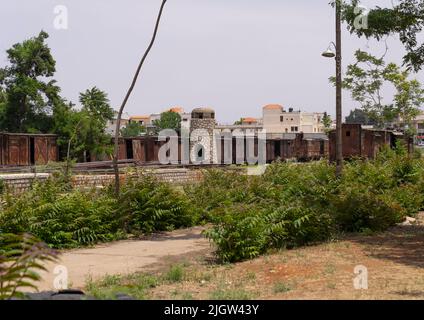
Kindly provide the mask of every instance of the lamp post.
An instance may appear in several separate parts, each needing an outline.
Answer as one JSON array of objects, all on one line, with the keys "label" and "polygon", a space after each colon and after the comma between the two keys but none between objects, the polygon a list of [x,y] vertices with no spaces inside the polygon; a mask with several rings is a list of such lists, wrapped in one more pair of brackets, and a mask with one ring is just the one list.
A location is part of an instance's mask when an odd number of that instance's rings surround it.
[{"label": "lamp post", "polygon": [[[335,58],[336,62],[336,172],[337,178],[341,176],[343,168],[342,136],[342,68],[341,64],[342,60],[341,41],[341,0],[335,0],[336,20],[336,43],[331,42],[329,48],[321,55],[328,58]],[[335,46],[336,54],[331,49],[331,45]]]}]

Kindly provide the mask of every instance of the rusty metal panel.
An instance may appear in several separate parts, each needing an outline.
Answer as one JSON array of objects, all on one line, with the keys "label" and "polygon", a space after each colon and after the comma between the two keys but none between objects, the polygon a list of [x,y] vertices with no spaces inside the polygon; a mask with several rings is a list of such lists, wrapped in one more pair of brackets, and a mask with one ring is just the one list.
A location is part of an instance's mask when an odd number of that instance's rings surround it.
[{"label": "rusty metal panel", "polygon": [[48,159],[46,160],[54,162],[58,161],[58,151],[57,140],[55,137],[52,137],[48,138]]},{"label": "rusty metal panel", "polygon": [[8,149],[8,165],[19,165],[19,157],[20,159],[19,150],[19,138],[15,137],[9,137]]},{"label": "rusty metal panel", "polygon": [[[363,152],[363,147],[362,128],[360,124],[343,124],[342,129],[342,144],[343,158],[348,159],[354,157],[358,157],[362,156]],[[336,161],[336,131],[334,130],[329,133],[329,152],[331,161]]]},{"label": "rusty metal panel", "polygon": [[132,142],[133,146],[133,150],[134,160],[141,161],[145,162],[144,151],[144,139],[134,139]]},{"label": "rusty metal panel", "polygon": [[124,139],[119,139],[118,159],[119,160],[126,160],[127,158],[127,156],[126,143]]},{"label": "rusty metal panel", "polygon": [[6,164],[13,165],[21,166],[29,164],[28,149],[29,148],[28,137],[22,136],[16,136],[14,137],[9,137],[8,160]]},{"label": "rusty metal panel", "polygon": [[34,138],[35,148],[35,153],[34,157],[36,165],[43,165],[47,164],[48,160],[48,147],[47,138],[43,137],[36,137]]},{"label": "rusty metal panel", "polygon": [[148,162],[152,162],[153,160],[153,154],[154,142],[151,136],[146,136],[144,141],[144,145],[145,161]]},{"label": "rusty metal panel", "polygon": [[29,137],[27,136],[22,136],[20,137],[19,138],[19,165],[24,166],[29,165]]}]

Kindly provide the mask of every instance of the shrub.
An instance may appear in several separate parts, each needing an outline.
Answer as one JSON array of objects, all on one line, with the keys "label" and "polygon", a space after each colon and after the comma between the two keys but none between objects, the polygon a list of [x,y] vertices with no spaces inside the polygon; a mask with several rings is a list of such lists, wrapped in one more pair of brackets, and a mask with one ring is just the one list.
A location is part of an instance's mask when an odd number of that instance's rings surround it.
[{"label": "shrub", "polygon": [[405,214],[405,210],[397,203],[387,198],[370,193],[362,189],[358,186],[355,186],[350,189],[344,190],[338,197],[333,199],[332,209],[334,210],[335,220],[337,224],[343,231],[354,232],[361,232],[367,229],[374,231],[383,231],[401,221]]},{"label": "shrub", "polygon": [[[113,234],[117,232],[117,228],[114,217],[114,201],[110,199],[100,198],[93,199],[90,195],[77,191],[56,197],[55,202],[49,202],[44,199],[39,199],[30,202],[29,198],[20,199],[16,205],[8,208],[2,218],[2,228],[9,232],[19,232],[25,229],[38,237],[52,246],[57,248],[70,247],[74,247],[82,245],[93,244],[99,241],[108,241],[118,237]],[[25,208],[25,200],[29,206]]]},{"label": "shrub", "polygon": [[123,221],[125,220],[126,230],[130,232],[143,233],[147,234],[159,231],[168,231],[179,228],[192,226],[196,223],[198,219],[187,198],[184,194],[174,189],[168,184],[159,182],[153,177],[146,175],[139,177],[130,179],[122,189],[122,194],[119,203],[119,211],[121,212]]},{"label": "shrub", "polygon": [[225,262],[231,262],[253,258],[263,253],[270,248],[290,248],[326,240],[331,238],[340,232],[368,232],[382,231],[402,221],[407,214],[413,215],[424,207],[424,161],[411,158],[400,147],[394,150],[384,150],[375,161],[354,160],[346,164],[342,178],[336,178],[334,166],[324,162],[319,162],[304,164],[290,164],[277,162],[269,166],[265,174],[259,177],[244,177],[232,174],[230,180],[221,173],[209,173],[205,181],[190,191],[195,203],[206,208],[206,215],[215,226],[205,234],[216,244],[218,257]]},{"label": "shrub", "polygon": [[334,231],[333,222],[329,214],[325,213],[321,213],[310,208],[305,208],[300,205],[292,205],[291,207],[279,209],[266,216],[265,220],[267,227],[266,233],[268,238],[267,243],[268,247],[273,248],[291,248],[325,240],[329,238]]},{"label": "shrub", "polygon": [[84,245],[93,244],[99,241],[109,241],[123,236],[119,231],[119,221],[115,213],[116,201],[110,197],[100,196],[92,192],[84,192],[76,190],[64,192],[61,185],[49,180],[45,183],[35,185],[33,189],[16,199],[10,195],[5,196],[5,205],[0,216],[0,231],[14,233],[30,232],[51,246],[57,248],[66,248]]},{"label": "shrub", "polygon": [[266,233],[267,226],[262,212],[260,208],[243,205],[234,205],[230,207],[223,207],[218,210],[214,211],[214,226],[205,232],[205,235],[214,242],[217,247],[217,254],[221,261],[226,262],[232,262],[254,258],[266,251],[267,238]]}]

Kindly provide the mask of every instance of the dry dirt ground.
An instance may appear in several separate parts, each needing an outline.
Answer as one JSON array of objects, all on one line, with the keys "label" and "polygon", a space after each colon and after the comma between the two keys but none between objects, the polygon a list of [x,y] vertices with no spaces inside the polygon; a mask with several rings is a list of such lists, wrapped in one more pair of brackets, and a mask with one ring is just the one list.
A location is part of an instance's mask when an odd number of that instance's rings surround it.
[{"label": "dry dirt ground", "polygon": [[[399,226],[385,233],[368,236],[361,235],[347,236],[340,240],[292,250],[276,251],[251,261],[228,265],[219,265],[214,261],[213,250],[205,239],[201,239],[200,228],[161,235],[147,241],[121,242],[99,248],[71,251],[64,254],[63,260],[70,268],[70,274],[75,287],[81,287],[89,266],[92,274],[96,279],[106,274],[123,276],[109,276],[100,281],[91,282],[85,287],[89,292],[99,297],[110,298],[119,293],[131,294],[137,298],[148,299],[424,299],[424,214],[420,214],[417,225]],[[368,269],[368,290],[358,290],[354,288],[355,268],[360,264]],[[137,272],[130,276],[126,274]]]},{"label": "dry dirt ground", "polygon": [[154,265],[160,265],[160,260],[169,257],[177,257],[189,253],[194,253],[209,248],[209,243],[201,234],[203,228],[198,227],[185,230],[180,230],[153,236],[139,240],[135,240],[121,241],[99,245],[92,248],[79,249],[66,251],[62,251],[58,261],[47,265],[47,272],[42,273],[43,281],[38,285],[39,291],[54,290],[54,279],[63,272],[61,266],[63,266],[67,268],[69,286],[75,289],[83,289],[88,279],[97,280],[108,275],[123,274],[129,274],[137,272],[145,272],[147,266]]}]

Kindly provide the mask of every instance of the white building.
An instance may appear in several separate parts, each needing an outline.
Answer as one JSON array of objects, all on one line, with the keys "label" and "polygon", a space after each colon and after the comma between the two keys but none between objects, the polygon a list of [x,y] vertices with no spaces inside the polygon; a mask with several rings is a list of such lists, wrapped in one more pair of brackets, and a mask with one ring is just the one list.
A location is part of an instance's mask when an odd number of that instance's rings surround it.
[{"label": "white building", "polygon": [[[191,116],[192,118],[191,113],[186,113],[182,107],[174,107],[164,111],[165,112],[173,112],[178,113],[181,117],[181,128],[189,130],[190,128]],[[152,125],[154,120],[160,120],[161,116],[161,112],[156,114],[151,114],[150,117],[150,122]]]},{"label": "white building", "polygon": [[[106,127],[105,132],[113,136],[115,135],[116,126],[116,122],[118,114],[119,113],[115,111],[114,119],[113,119],[110,121],[108,121]],[[125,127],[129,122],[130,117],[128,113],[124,113],[123,115],[122,113],[121,124],[121,128]]]},{"label": "white building", "polygon": [[267,133],[296,133],[300,132],[307,133],[324,133],[325,129],[322,120],[324,116],[324,113],[313,113],[309,112],[295,111],[290,107],[287,111],[280,105],[274,104],[263,107],[263,113],[262,124]]}]

